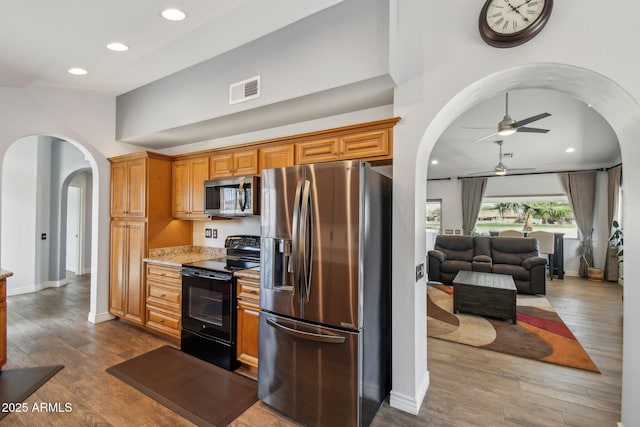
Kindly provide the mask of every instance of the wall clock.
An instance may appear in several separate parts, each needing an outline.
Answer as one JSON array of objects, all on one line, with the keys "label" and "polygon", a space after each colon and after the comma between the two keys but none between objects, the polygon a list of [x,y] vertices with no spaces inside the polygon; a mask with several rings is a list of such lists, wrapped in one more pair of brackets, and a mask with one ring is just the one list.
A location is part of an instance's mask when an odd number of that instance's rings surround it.
[{"label": "wall clock", "polygon": [[482,39],[491,46],[502,48],[512,47],[525,43],[537,35],[545,26],[550,16],[553,5],[553,0],[486,0],[479,17],[479,29]]}]

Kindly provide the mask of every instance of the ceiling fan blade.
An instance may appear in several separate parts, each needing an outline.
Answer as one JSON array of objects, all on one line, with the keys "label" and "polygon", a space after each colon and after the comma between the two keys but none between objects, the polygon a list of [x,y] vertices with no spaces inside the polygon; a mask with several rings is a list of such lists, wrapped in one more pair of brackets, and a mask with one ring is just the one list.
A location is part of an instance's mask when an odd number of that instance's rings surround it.
[{"label": "ceiling fan blade", "polygon": [[493,137],[499,133],[495,132],[491,134],[479,139],[473,142],[476,143],[481,142]]},{"label": "ceiling fan blade", "polygon": [[507,173],[519,172],[523,172],[536,170],[536,168],[507,168]]},{"label": "ceiling fan blade", "polygon": [[546,133],[550,131],[547,129],[536,128],[526,127],[519,127],[515,130],[518,132],[537,133]]},{"label": "ceiling fan blade", "polygon": [[514,124],[514,127],[520,127],[538,120],[551,116],[551,114],[546,112],[518,121]]},{"label": "ceiling fan blade", "polygon": [[491,171],[485,171],[472,173],[465,175],[467,176],[471,176],[486,175],[493,174],[496,172],[493,170],[489,170]]}]

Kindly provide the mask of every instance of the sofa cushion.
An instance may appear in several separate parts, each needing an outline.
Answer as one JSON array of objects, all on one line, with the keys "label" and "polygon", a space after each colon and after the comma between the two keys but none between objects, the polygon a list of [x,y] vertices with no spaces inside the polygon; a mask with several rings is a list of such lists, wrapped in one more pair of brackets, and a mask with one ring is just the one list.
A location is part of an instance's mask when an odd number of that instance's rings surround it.
[{"label": "sofa cushion", "polygon": [[521,265],[525,259],[538,256],[537,245],[536,239],[530,238],[520,238],[498,237],[493,237],[491,243],[492,251],[491,255],[494,264],[504,264]]},{"label": "sofa cushion", "polygon": [[474,254],[477,256],[482,256],[491,257],[491,237],[487,236],[476,236],[474,239]]},{"label": "sofa cushion", "polygon": [[440,268],[441,272],[450,273],[456,273],[461,270],[465,270],[472,271],[472,263],[468,261],[456,260],[447,260],[441,264]]},{"label": "sofa cushion", "polygon": [[459,260],[471,262],[474,255],[474,238],[470,236],[462,236],[440,235],[436,239],[434,249],[442,252],[447,256],[447,260]]},{"label": "sofa cushion", "polygon": [[492,272],[498,274],[504,274],[512,276],[514,280],[523,280],[527,281],[530,280],[530,271],[521,266],[514,265],[508,264],[493,264],[492,268]]}]

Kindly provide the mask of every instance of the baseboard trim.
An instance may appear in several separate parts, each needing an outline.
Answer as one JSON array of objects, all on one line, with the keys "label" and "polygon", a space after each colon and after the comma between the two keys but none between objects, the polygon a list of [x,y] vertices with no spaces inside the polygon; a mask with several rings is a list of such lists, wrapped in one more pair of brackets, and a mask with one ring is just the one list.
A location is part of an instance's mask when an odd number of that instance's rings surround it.
[{"label": "baseboard trim", "polygon": [[390,406],[392,407],[414,415],[418,415],[423,401],[426,395],[430,383],[429,372],[427,371],[419,388],[417,396],[413,397],[402,393],[395,392],[392,390],[390,394]]},{"label": "baseboard trim", "polygon": [[88,316],[88,321],[95,324],[100,323],[114,319],[116,317],[107,312],[105,312],[97,314],[89,311]]},{"label": "baseboard trim", "polygon": [[82,271],[82,275],[91,274],[91,269],[89,266],[88,268],[84,268]]},{"label": "baseboard trim", "polygon": [[53,281],[49,281],[41,283],[36,286],[36,290],[40,290],[48,288],[57,287],[61,287],[66,285],[70,282],[65,279],[60,279],[62,280]]},{"label": "baseboard trim", "polygon": [[36,287],[32,285],[33,286],[26,286],[18,288],[7,287],[7,296],[12,296],[30,293],[36,292]]},{"label": "baseboard trim", "polygon": [[617,427],[623,427],[623,426],[622,422],[618,422],[617,425]]}]

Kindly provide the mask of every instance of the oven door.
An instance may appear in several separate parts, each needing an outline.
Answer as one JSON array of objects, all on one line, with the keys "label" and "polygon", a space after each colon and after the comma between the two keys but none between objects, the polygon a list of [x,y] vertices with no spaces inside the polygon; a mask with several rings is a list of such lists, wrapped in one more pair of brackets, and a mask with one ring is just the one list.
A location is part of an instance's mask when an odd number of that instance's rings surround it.
[{"label": "oven door", "polygon": [[188,270],[182,269],[182,328],[200,336],[221,341],[228,343],[232,343],[232,332],[234,328],[235,311],[233,307],[234,298],[232,275],[228,274],[204,271]]}]

